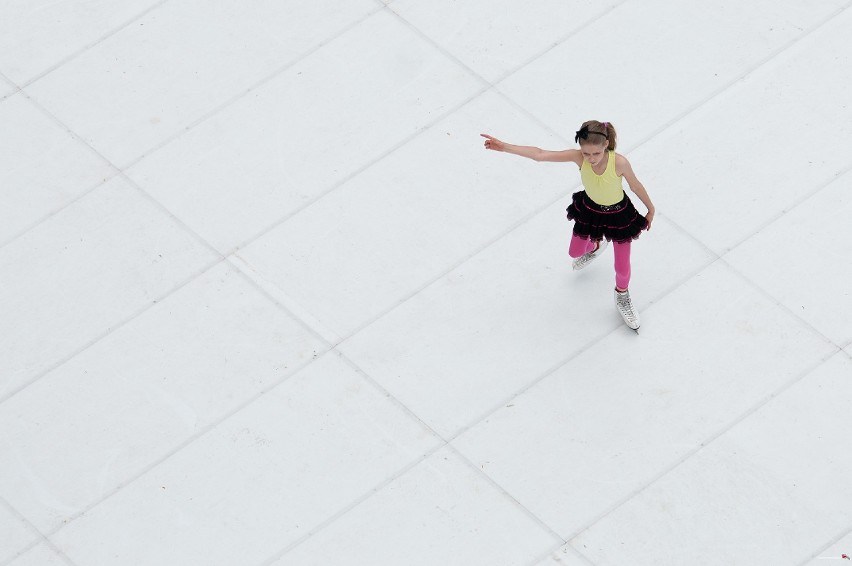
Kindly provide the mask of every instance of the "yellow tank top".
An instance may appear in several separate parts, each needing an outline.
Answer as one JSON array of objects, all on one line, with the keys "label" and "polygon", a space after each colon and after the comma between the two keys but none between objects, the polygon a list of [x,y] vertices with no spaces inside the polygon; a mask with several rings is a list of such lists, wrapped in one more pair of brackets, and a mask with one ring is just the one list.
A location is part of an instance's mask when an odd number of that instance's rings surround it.
[{"label": "yellow tank top", "polygon": [[616,157],[614,151],[608,151],[608,162],[605,170],[602,175],[597,175],[592,169],[591,165],[584,159],[581,169],[581,180],[587,194],[591,200],[598,204],[606,206],[615,204],[621,201],[624,197],[624,191],[622,185],[622,179],[616,173],[616,169],[615,165]]}]

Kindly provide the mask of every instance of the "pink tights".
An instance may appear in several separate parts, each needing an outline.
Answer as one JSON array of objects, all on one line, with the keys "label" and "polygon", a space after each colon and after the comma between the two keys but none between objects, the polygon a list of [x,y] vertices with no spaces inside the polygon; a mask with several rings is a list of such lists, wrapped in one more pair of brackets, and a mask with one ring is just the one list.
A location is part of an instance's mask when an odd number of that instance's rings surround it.
[{"label": "pink tights", "polygon": [[[616,286],[620,289],[627,289],[629,284],[631,272],[630,259],[631,241],[621,243],[613,243],[613,247],[615,259]],[[571,257],[576,258],[594,250],[596,245],[596,241],[589,239],[584,239],[574,234],[571,240],[569,251]]]}]

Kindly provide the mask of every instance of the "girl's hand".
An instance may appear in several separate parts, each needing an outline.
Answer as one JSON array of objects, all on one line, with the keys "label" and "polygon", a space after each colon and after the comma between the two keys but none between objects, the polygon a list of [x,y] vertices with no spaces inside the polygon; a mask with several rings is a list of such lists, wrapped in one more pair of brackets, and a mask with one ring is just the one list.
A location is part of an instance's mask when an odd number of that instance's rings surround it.
[{"label": "girl's hand", "polygon": [[655,212],[653,211],[649,211],[647,215],[645,216],[647,223],[646,230],[650,231]]},{"label": "girl's hand", "polygon": [[484,145],[486,149],[504,152],[505,148],[505,143],[489,135],[485,134],[481,134],[482,137],[486,138]]}]

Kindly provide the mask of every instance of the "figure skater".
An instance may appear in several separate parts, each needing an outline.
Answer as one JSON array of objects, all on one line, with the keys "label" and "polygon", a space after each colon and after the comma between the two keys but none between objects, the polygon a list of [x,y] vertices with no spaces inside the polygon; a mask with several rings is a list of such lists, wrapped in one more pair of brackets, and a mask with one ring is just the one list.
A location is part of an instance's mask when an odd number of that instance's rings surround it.
[{"label": "figure skater", "polygon": [[[569,248],[574,270],[583,269],[603,253],[609,242],[613,242],[615,261],[615,301],[619,312],[629,327],[637,331],[640,325],[639,315],[632,303],[628,289],[631,273],[630,258],[631,242],[639,237],[643,230],[650,230],[655,210],[646,190],[633,171],[631,165],[624,156],[616,153],[616,131],[611,123],[592,120],[584,123],[575,135],[575,142],[579,143],[580,149],[569,149],[561,151],[547,151],[536,147],[510,145],[484,133],[485,148],[517,155],[538,161],[557,162],[573,162],[578,165],[584,190],[574,193],[571,204],[567,209],[567,218],[574,221],[572,239]],[[626,179],[631,190],[643,202],[648,212],[644,217],[640,215],[623,189],[622,178]]]}]

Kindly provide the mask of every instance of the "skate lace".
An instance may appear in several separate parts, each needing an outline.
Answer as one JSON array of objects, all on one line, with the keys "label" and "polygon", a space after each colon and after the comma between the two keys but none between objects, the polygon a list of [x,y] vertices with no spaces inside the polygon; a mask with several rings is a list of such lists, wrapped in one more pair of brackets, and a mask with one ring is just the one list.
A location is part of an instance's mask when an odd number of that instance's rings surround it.
[{"label": "skate lace", "polygon": [[632,304],[629,295],[618,295],[617,300],[619,310],[629,317],[635,317],[635,313],[633,311]]}]

